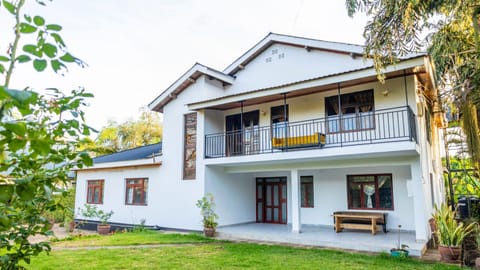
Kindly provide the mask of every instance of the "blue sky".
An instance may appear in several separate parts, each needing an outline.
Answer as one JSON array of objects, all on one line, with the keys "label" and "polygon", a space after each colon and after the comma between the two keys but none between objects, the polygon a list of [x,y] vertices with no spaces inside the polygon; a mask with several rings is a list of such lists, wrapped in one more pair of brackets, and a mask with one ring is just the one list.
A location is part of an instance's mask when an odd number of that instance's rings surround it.
[{"label": "blue sky", "polygon": [[[20,67],[12,82],[13,87],[23,88],[27,84],[36,88],[49,87],[59,87],[65,91],[82,85],[95,96],[87,110],[87,122],[92,126],[99,129],[106,124],[108,119],[123,121],[138,114],[139,108],[146,105],[196,62],[222,70],[270,32],[327,40],[359,44],[363,43],[362,32],[367,19],[363,16],[348,17],[343,0],[330,1],[308,0],[245,0],[241,1],[209,0],[55,0],[46,7],[31,4],[24,10],[31,15],[40,14],[50,23],[57,23],[63,26],[62,34],[71,52],[88,64],[87,68],[72,67],[67,75],[62,77],[49,72],[39,75],[29,71],[30,67]],[[7,14],[3,11],[0,15],[1,31],[5,28]],[[0,51],[5,51],[8,44],[0,43]],[[0,32],[1,41],[7,40]]]}]

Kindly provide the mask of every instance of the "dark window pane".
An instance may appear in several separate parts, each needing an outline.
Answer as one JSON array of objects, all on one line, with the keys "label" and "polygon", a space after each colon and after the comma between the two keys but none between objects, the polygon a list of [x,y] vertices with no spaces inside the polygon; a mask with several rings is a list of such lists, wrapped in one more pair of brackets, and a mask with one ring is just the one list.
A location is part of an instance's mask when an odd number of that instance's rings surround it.
[{"label": "dark window pane", "polygon": [[383,208],[388,209],[393,208],[392,197],[392,186],[391,177],[389,176],[379,176],[378,181],[379,192],[379,196],[380,208]]}]

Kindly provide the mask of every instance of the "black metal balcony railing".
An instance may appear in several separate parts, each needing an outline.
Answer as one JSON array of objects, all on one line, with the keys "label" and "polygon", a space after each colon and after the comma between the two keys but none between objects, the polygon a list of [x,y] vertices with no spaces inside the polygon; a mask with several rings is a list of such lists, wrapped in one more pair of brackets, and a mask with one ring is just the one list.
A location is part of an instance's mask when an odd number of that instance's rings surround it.
[{"label": "black metal balcony railing", "polygon": [[371,112],[365,112],[357,114],[346,114],[340,117],[338,116],[294,122],[283,122],[261,127],[257,126],[245,128],[241,130],[205,135],[205,157],[210,158],[278,152],[287,151],[349,146],[365,144],[386,143],[402,141],[417,141],[415,116],[410,107],[398,107]]}]

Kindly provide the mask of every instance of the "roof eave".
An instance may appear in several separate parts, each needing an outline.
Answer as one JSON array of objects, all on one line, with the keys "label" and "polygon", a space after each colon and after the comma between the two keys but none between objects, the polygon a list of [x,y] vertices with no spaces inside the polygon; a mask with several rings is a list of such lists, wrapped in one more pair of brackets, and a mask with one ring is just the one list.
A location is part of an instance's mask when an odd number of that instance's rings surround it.
[{"label": "roof eave", "polygon": [[204,75],[217,80],[221,82],[225,85],[232,85],[234,81],[234,77],[228,75],[221,72],[197,63],[193,66],[176,81],[156,98],[148,105],[149,109],[159,112],[163,112],[163,107],[178,96],[180,93],[192,84],[199,78]]},{"label": "roof eave", "polygon": [[153,158],[141,159],[122,161],[110,162],[98,163],[93,165],[93,166],[82,168],[77,168],[74,170],[79,171],[87,171],[105,169],[123,168],[128,167],[134,167],[155,166],[159,166],[162,164],[162,160],[157,157],[158,158]]}]

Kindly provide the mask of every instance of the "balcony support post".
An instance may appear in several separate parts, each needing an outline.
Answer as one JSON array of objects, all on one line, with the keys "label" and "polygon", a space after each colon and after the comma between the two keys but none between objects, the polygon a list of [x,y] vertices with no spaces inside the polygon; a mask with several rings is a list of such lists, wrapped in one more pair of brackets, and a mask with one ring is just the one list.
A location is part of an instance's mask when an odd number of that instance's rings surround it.
[{"label": "balcony support post", "polygon": [[292,213],[292,222],[291,220],[292,226],[292,232],[297,233],[301,233],[301,225],[300,200],[301,196],[300,191],[300,180],[298,172],[298,169],[292,169],[291,172],[291,177],[292,207],[291,205]]},{"label": "balcony support post", "polygon": [[244,152],[244,137],[243,139],[244,133],[244,125],[243,120],[244,104],[244,100],[240,101],[241,108],[240,117],[241,134],[240,136],[241,140],[240,144],[241,148],[240,151],[243,156]]},{"label": "balcony support post", "polygon": [[341,131],[343,130],[342,116],[341,99],[341,93],[340,88],[341,90],[340,82],[338,82],[337,85],[337,90],[338,108],[339,121],[340,139],[340,144],[342,148],[343,146],[343,136]]},{"label": "balcony support post", "polygon": [[405,95],[407,109],[409,107],[408,98],[407,80],[406,79],[406,71],[404,68],[404,75],[403,73],[404,81],[404,87]]},{"label": "balcony support post", "polygon": [[285,123],[285,151],[288,151],[288,128],[287,113],[287,105],[286,101],[287,97],[286,98],[287,93],[284,93],[283,96],[283,100],[284,102],[283,107],[284,119],[283,119]]}]

